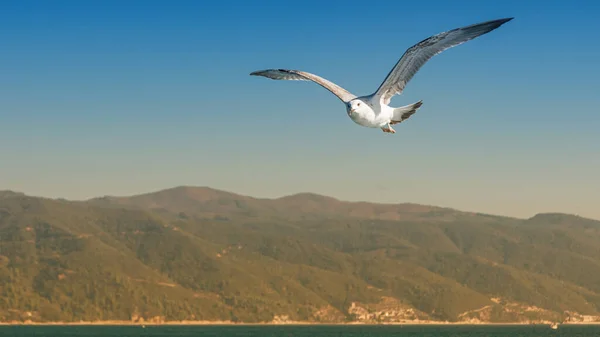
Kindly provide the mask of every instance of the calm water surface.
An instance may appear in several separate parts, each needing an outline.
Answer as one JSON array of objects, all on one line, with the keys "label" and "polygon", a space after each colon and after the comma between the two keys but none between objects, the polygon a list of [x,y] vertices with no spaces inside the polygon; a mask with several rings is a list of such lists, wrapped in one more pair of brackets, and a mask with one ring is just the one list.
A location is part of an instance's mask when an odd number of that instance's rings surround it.
[{"label": "calm water surface", "polygon": [[373,337],[377,336],[420,337],[498,337],[502,336],[521,337],[541,337],[550,336],[573,337],[600,337],[600,326],[562,326],[557,330],[553,330],[548,326],[538,326],[391,326],[148,326],[144,328],[136,326],[0,326],[0,337],[82,337],[86,336],[97,337],[197,337],[308,337]]}]

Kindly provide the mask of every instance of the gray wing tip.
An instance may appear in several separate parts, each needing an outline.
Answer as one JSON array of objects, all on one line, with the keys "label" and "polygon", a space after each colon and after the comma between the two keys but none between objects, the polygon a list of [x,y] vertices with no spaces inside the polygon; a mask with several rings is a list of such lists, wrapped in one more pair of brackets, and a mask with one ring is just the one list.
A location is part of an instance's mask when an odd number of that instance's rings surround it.
[{"label": "gray wing tip", "polygon": [[465,27],[465,28],[486,27],[488,31],[489,31],[493,30],[514,19],[514,17],[508,17],[510,18],[505,18],[493,20]]},{"label": "gray wing tip", "polygon": [[251,72],[250,75],[253,76],[264,76],[268,74],[269,73],[277,72],[282,73],[292,74],[293,72],[293,71],[286,69],[266,69],[264,70],[260,70]]},{"label": "gray wing tip", "polygon": [[495,20],[489,23],[495,23],[493,24],[498,25],[498,27],[514,19],[514,17],[508,17],[510,18],[506,18]]},{"label": "gray wing tip", "polygon": [[498,28],[504,24],[514,19],[514,17],[510,17],[508,18],[496,19],[465,26],[461,28],[457,28],[448,32],[454,32],[458,31],[469,32],[469,34],[475,34],[470,39],[474,38],[481,35],[488,33]]},{"label": "gray wing tip", "polygon": [[259,71],[254,71],[249,74],[251,76],[260,76],[264,74],[264,73],[268,71],[269,70],[257,70]]}]

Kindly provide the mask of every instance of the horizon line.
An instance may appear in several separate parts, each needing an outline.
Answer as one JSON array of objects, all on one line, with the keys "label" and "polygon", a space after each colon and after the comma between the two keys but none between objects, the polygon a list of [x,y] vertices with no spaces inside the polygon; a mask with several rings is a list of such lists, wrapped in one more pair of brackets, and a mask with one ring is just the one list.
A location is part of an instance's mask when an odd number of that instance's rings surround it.
[{"label": "horizon line", "polygon": [[401,202],[395,203],[377,202],[365,200],[352,201],[313,192],[297,192],[276,197],[258,197],[239,193],[224,189],[220,189],[204,185],[178,185],[176,186],[152,190],[150,191],[127,195],[105,195],[80,199],[69,199],[62,197],[50,197],[31,194],[24,192],[7,189],[8,190],[0,190],[0,193],[7,192],[22,195],[28,197],[71,202],[89,202],[96,199],[109,198],[131,198],[154,194],[166,191],[187,188],[211,190],[217,192],[226,193],[242,197],[258,200],[278,200],[291,197],[305,195],[311,195],[331,199],[341,203],[381,205],[386,206],[409,205],[422,206],[450,210],[463,213],[467,213],[505,218],[527,220],[539,215],[552,215],[550,214],[566,215],[596,221],[600,221],[600,219],[588,217],[583,217],[577,214],[560,212],[538,212],[529,217],[518,217],[499,214],[486,213],[475,211],[464,210],[451,207],[428,204],[424,204],[412,202]]}]

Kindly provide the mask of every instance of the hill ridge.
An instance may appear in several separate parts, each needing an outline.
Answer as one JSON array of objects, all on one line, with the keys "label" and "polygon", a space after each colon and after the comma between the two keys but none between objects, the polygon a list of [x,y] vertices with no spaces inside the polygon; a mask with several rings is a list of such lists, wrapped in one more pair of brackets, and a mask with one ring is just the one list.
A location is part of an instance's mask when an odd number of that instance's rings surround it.
[{"label": "hill ridge", "polygon": [[298,192],[270,198],[264,197],[257,197],[231,191],[219,189],[208,186],[180,185],[173,187],[145,192],[129,195],[108,195],[93,197],[83,200],[70,200],[62,198],[52,198],[29,195],[24,193],[10,190],[0,190],[0,197],[10,197],[14,196],[38,198],[76,202],[85,202],[111,201],[137,198],[150,197],[167,193],[191,193],[206,192],[210,193],[214,196],[221,195],[225,195],[242,199],[265,201],[280,201],[293,200],[302,201],[302,199],[314,199],[322,201],[336,202],[342,204],[359,205],[363,204],[392,207],[395,206],[407,206],[420,207],[474,214],[515,219],[526,219],[530,220],[543,216],[571,216],[587,220],[598,221],[598,219],[580,216],[576,214],[557,212],[539,212],[527,218],[521,218],[497,214],[489,214],[473,211],[456,209],[456,208],[409,202],[388,203],[368,201],[351,201],[325,195],[312,192]]}]

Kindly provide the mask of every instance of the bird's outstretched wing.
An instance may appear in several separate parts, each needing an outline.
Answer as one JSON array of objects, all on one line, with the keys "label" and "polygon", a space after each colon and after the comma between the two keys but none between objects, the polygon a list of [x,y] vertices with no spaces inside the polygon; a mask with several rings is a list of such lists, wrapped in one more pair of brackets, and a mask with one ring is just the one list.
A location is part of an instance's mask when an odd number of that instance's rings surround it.
[{"label": "bird's outstretched wing", "polygon": [[268,69],[266,70],[256,71],[251,73],[250,75],[257,76],[261,76],[276,80],[297,80],[312,81],[320,85],[334,94],[342,101],[346,103],[357,97],[336,84],[321,77],[307,72],[297,70],[277,69]]},{"label": "bird's outstretched wing", "polygon": [[384,103],[388,104],[392,97],[397,94],[401,94],[407,84],[421,67],[430,59],[434,56],[449,48],[456,46],[489,32],[499,27],[514,18],[504,18],[458,28],[432,36],[418,43],[407,49],[403,55],[389,73],[375,93],[375,95],[381,97]]}]

